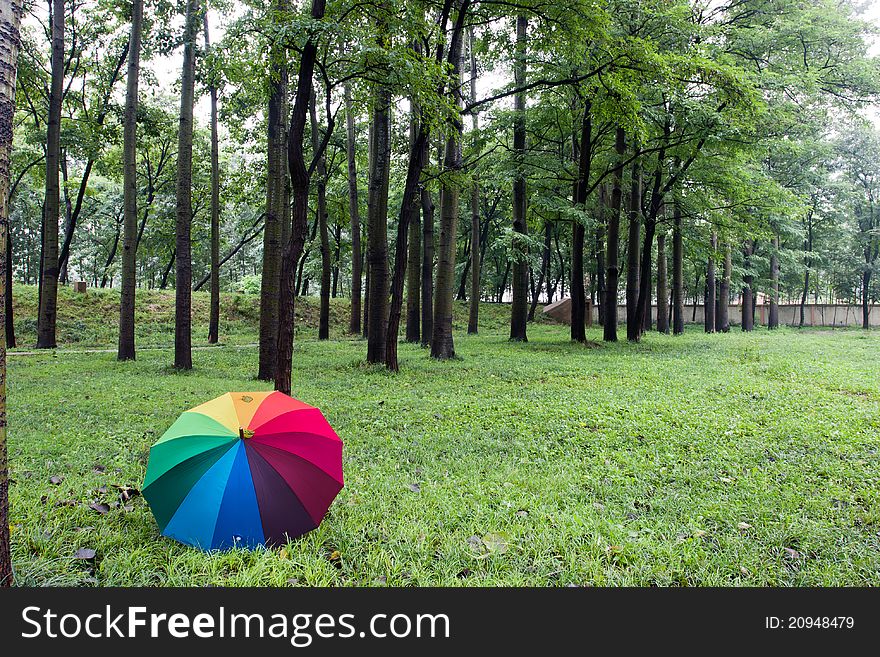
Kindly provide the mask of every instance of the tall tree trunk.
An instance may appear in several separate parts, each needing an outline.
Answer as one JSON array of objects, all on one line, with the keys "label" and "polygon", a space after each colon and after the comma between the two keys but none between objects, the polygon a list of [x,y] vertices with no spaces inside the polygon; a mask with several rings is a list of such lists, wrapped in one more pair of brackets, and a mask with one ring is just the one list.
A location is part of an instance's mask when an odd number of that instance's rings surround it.
[{"label": "tall tree trunk", "polygon": [[627,340],[632,341],[639,341],[644,316],[639,317],[638,307],[639,303],[640,248],[641,210],[641,196],[642,184],[640,167],[636,161],[633,166],[629,210],[626,293],[627,313]]},{"label": "tall tree trunk", "polygon": [[[460,116],[456,115],[449,121],[445,143],[445,153],[443,159],[440,194],[440,233],[438,243],[436,286],[434,297],[433,328],[431,335],[431,357],[443,360],[455,357],[453,333],[453,288],[455,276],[456,244],[459,216],[459,176],[462,166],[462,153],[461,148],[463,125]],[[450,79],[457,87],[461,84],[462,52],[460,36],[469,5],[469,0],[457,1],[458,9],[447,61],[450,67]],[[461,107],[461,94],[452,89],[455,107]]]},{"label": "tall tree trunk", "polygon": [[[220,216],[220,198],[219,194],[220,184],[217,89],[213,82],[210,86],[211,169],[211,225],[210,300],[208,343],[217,343],[219,339],[219,302]],[[204,15],[204,33],[206,54],[210,52],[210,43],[207,10]]]},{"label": "tall tree trunk", "polygon": [[[317,160],[316,172],[317,204],[317,216],[320,240],[321,272],[318,340],[324,340],[329,339],[329,316],[331,273],[331,259],[329,239],[327,204],[326,200],[326,169],[325,156],[321,155]],[[312,149],[314,154],[318,152],[321,141],[317,119],[316,108],[316,95],[313,88],[311,95],[310,110]]]},{"label": "tall tree trunk", "polygon": [[[421,180],[416,180],[412,189],[404,191],[404,196],[410,196],[406,220],[408,231],[407,244],[408,252],[406,270],[406,307],[405,340],[409,343],[417,343],[420,339],[420,316],[421,272],[420,268],[421,256],[421,200],[419,184]],[[419,161],[419,175],[424,167],[425,145],[429,143],[426,137],[423,142],[417,142],[422,131],[418,108],[413,101],[410,128],[410,157],[416,157]],[[405,217],[402,209],[401,218]],[[419,148],[417,153],[412,149]]]},{"label": "tall tree trunk", "polygon": [[676,202],[673,212],[673,323],[673,335],[681,335],[684,331],[684,291],[683,268],[683,251],[680,207]]},{"label": "tall tree trunk", "polygon": [[[287,243],[285,236],[290,230],[287,214],[286,191],[288,187],[287,167],[285,161],[287,155],[286,126],[288,75],[285,50],[280,44],[273,44],[270,53],[271,68],[270,79],[270,92],[267,121],[267,161],[266,198],[261,279],[258,380],[272,380],[275,376],[278,360],[277,348],[279,307],[282,261],[282,250]],[[277,0],[275,6],[280,13],[287,10],[287,0]]]},{"label": "tall tree trunk", "polygon": [[[387,221],[391,145],[390,140],[390,112],[391,94],[390,89],[385,82],[374,82],[372,115],[373,137],[371,145],[371,174],[369,184],[368,219],[369,248],[368,259],[370,273],[367,363],[381,363],[385,361],[389,301]],[[387,25],[379,24],[379,47],[388,47]]]},{"label": "tall tree trunk", "polygon": [[[433,293],[434,245],[434,204],[430,192],[427,187],[423,184],[420,191],[421,199],[422,221],[421,287],[421,343],[423,347],[429,347],[433,332],[433,313],[434,297]],[[426,144],[424,157],[429,157],[430,147]]]},{"label": "tall tree trunk", "polygon": [[870,329],[870,284],[872,276],[872,271],[866,266],[862,274],[862,328],[866,330]]},{"label": "tall tree trunk", "polygon": [[[0,263],[0,271],[4,272],[0,282],[0,308],[4,314],[3,322],[6,326],[8,309],[6,303],[7,290],[11,282],[7,244],[9,233],[9,198],[10,162],[12,150],[15,102],[15,93],[18,53],[20,46],[20,24],[22,12],[21,0],[0,3],[0,257],[7,261]],[[10,546],[9,479],[7,439],[7,390],[6,333],[0,337],[0,588],[12,587],[13,577]]]},{"label": "tall tree trunk", "polygon": [[[526,190],[525,154],[526,146],[526,96],[524,91],[514,94],[513,154],[514,160],[513,202],[513,268],[510,340],[517,341],[527,341],[528,289],[528,249],[525,239],[527,233],[526,212],[527,201]],[[516,21],[516,58],[514,62],[514,83],[516,87],[524,87],[526,74],[526,66],[525,62],[528,19],[524,14],[518,14]]]},{"label": "tall tree trunk", "polygon": [[778,328],[779,322],[779,310],[778,306],[779,292],[779,261],[778,257],[779,247],[779,239],[778,235],[774,235],[772,245],[770,261],[771,277],[771,293],[768,324],[768,329],[774,329]]},{"label": "tall tree trunk", "polygon": [[706,296],[704,310],[704,326],[705,332],[710,333],[715,332],[716,317],[715,319],[716,297],[715,251],[717,250],[717,235],[713,230],[710,240],[710,251],[707,264],[706,285]]},{"label": "tall tree trunk", "polygon": [[741,329],[745,332],[752,331],[754,327],[754,310],[753,306],[754,300],[753,290],[752,286],[754,277],[751,271],[751,258],[754,247],[754,241],[746,239],[743,247],[744,265],[745,274],[743,276],[742,300],[741,305]]},{"label": "tall tree trunk", "polygon": [[427,123],[420,117],[418,107],[413,103],[411,123],[411,146],[406,178],[404,186],[398,223],[393,274],[391,284],[391,296],[386,333],[385,364],[388,369],[395,372],[399,370],[397,355],[397,346],[404,291],[404,282],[408,259],[412,257],[408,242],[411,224],[416,223],[420,205],[419,192],[418,187],[424,165],[424,144],[428,144],[428,132]]},{"label": "tall tree trunk", "polygon": [[661,231],[657,236],[657,329],[658,333],[669,334],[668,312],[667,301],[669,297],[666,246],[666,233]]},{"label": "tall tree trunk", "polygon": [[37,348],[54,348],[56,344],[57,294],[59,270],[59,228],[58,224],[60,204],[59,171],[60,159],[60,124],[63,89],[65,48],[64,41],[65,0],[52,0],[51,35],[52,46],[51,63],[51,81],[48,107],[47,130],[45,192],[42,227],[43,235],[39,305]]},{"label": "tall tree trunk", "polygon": [[[310,174],[305,162],[303,146],[309,101],[311,97],[317,49],[314,35],[310,35],[302,49],[294,102],[291,114],[288,141],[288,166],[291,182],[290,189],[293,200],[291,233],[284,249],[278,307],[277,363],[275,373],[275,389],[289,395],[291,388],[295,311],[294,289],[296,266],[301,256],[307,229],[307,206],[310,183]],[[325,0],[311,0],[311,20],[318,22],[323,21],[325,10]],[[320,157],[323,152],[317,152],[314,157]],[[328,134],[333,127],[328,125]],[[325,141],[320,148],[325,148]]]},{"label": "tall tree trunk", "polygon": [[331,298],[337,298],[338,292],[338,286],[340,270],[342,229],[341,225],[338,220],[334,222],[334,240],[335,246],[333,258],[332,280],[331,293]]},{"label": "tall tree trunk", "polygon": [[605,313],[603,329],[603,337],[605,341],[617,342],[617,305],[619,274],[619,235],[620,217],[622,205],[622,176],[623,160],[625,149],[625,134],[623,128],[617,127],[615,141],[618,163],[613,178],[613,185],[608,223],[606,271],[606,284]]},{"label": "tall tree trunk", "polygon": [[361,264],[362,260],[361,249],[361,236],[356,159],[356,143],[354,110],[350,94],[350,86],[346,83],[344,87],[344,103],[346,115],[346,149],[349,210],[352,239],[352,271],[351,294],[351,310],[349,324],[349,332],[354,335],[361,333],[361,309],[362,277]]},{"label": "tall tree trunk", "polygon": [[[476,240],[471,249],[470,269],[471,273],[471,287],[468,326],[468,334],[478,334],[479,312],[481,293],[481,246],[482,242],[480,238],[480,191],[477,173],[475,171],[472,177],[470,207],[472,240]],[[476,89],[477,74],[474,29],[472,25],[469,29],[470,81],[470,99],[472,103],[476,101],[477,94]],[[479,119],[478,114],[475,110],[472,114],[472,129],[476,139],[479,132]],[[530,314],[534,314],[533,308]]]},{"label": "tall tree trunk", "polygon": [[175,318],[175,347],[174,368],[187,370],[192,368],[191,340],[191,320],[192,272],[191,249],[192,199],[193,109],[195,81],[195,43],[200,9],[199,0],[187,0],[182,73],[177,162],[176,219],[175,229],[176,245]]},{"label": "tall tree trunk", "polygon": [[603,184],[599,191],[599,206],[595,236],[596,268],[596,287],[597,313],[599,325],[604,327],[606,286],[605,273],[605,253],[606,249],[605,242],[607,219],[606,204],[607,206],[607,197],[606,188]]},{"label": "tall tree trunk", "polygon": [[143,20],[143,0],[132,0],[132,10],[127,77],[126,103],[124,117],[123,173],[124,177],[124,215],[121,294],[120,304],[119,336],[117,357],[120,361],[136,359],[135,341],[135,318],[136,262],[138,218],[137,197],[138,193],[137,178],[137,112],[140,56]]},{"label": "tall tree trunk", "polygon": [[[584,287],[584,253],[585,225],[576,219],[572,224],[571,287],[571,317],[570,336],[573,341],[586,342],[586,297]],[[574,200],[576,208],[585,211],[592,160],[592,106],[590,100],[586,100],[581,122],[579,139],[573,135],[572,142],[572,154],[578,160],[578,173],[574,188]]]},{"label": "tall tree trunk", "polygon": [[732,257],[730,245],[726,242],[725,247],[725,256],[721,282],[719,286],[718,323],[718,330],[722,332],[729,332],[730,328],[729,317],[729,308],[730,290],[732,271]]},{"label": "tall tree trunk", "polygon": [[369,244],[367,244],[366,252],[364,254],[364,258],[365,266],[363,267],[365,271],[364,279],[363,302],[362,332],[362,336],[365,340],[368,336],[369,328],[369,307],[370,269],[368,264],[369,260]]}]

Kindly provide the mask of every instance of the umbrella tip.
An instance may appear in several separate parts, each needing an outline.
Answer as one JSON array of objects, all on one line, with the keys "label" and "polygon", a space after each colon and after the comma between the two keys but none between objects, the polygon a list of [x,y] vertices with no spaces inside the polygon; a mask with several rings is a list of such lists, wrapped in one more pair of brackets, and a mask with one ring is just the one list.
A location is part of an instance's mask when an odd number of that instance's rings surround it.
[{"label": "umbrella tip", "polygon": [[254,431],[246,429],[240,427],[239,430],[240,439],[242,440],[252,438],[254,434]]}]

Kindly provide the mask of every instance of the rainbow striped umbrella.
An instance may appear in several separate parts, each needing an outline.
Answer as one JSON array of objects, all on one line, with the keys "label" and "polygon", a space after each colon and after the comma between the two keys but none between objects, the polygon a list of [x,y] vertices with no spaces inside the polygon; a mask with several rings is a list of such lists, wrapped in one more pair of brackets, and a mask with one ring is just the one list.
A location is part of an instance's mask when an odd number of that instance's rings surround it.
[{"label": "rainbow striped umbrella", "polygon": [[228,393],[183,413],[151,448],[142,491],[164,536],[207,550],[282,544],[317,527],[343,485],[341,457],[343,444],[319,410],[279,392]]}]

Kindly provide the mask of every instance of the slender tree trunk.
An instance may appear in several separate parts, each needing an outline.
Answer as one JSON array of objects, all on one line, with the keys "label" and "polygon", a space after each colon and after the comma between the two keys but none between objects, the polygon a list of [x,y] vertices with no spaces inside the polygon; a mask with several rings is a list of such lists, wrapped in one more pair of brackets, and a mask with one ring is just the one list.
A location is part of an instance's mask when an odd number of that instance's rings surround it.
[{"label": "slender tree trunk", "polygon": [[369,302],[370,298],[369,294],[370,282],[370,268],[368,264],[369,260],[369,244],[367,244],[366,252],[364,255],[365,266],[363,267],[365,271],[364,280],[363,301],[362,336],[365,340],[368,336],[369,328]]},{"label": "slender tree trunk", "polygon": [[751,257],[754,247],[754,242],[747,239],[743,247],[744,265],[745,274],[743,276],[742,300],[741,307],[741,329],[745,332],[752,331],[754,327],[754,310],[753,306],[754,300],[752,285],[754,277],[751,271]]},{"label": "slender tree trunk", "polygon": [[[480,189],[477,175],[475,171],[472,177],[471,196],[470,203],[472,240],[476,240],[471,249],[470,267],[471,271],[471,287],[468,326],[468,334],[478,334],[479,312],[481,293],[481,246],[482,242],[480,238]],[[472,25],[469,29],[470,81],[470,101],[475,103],[477,95],[476,88],[477,74],[474,29]],[[475,136],[479,134],[479,119],[478,114],[475,110],[472,114],[472,129]],[[534,309],[530,311],[533,318]]]},{"label": "slender tree trunk", "polygon": [[334,240],[335,246],[333,258],[332,280],[331,293],[331,298],[337,298],[338,292],[338,286],[340,270],[342,229],[338,220],[334,224]]},{"label": "slender tree trunk", "polygon": [[195,81],[195,42],[197,31],[197,22],[200,9],[199,0],[187,0],[182,74],[177,161],[176,219],[175,229],[176,241],[175,322],[175,349],[174,366],[178,369],[192,369],[191,338],[191,320],[192,272],[191,249],[192,199],[193,109]]},{"label": "slender tree trunk", "polygon": [[[421,279],[421,343],[423,347],[429,347],[433,332],[433,307],[434,303],[433,286],[434,234],[434,205],[430,192],[424,184],[421,188],[422,230]],[[425,145],[425,158],[429,153],[429,145]]]},{"label": "slender tree trunk", "polygon": [[350,86],[346,83],[344,87],[344,102],[346,117],[347,138],[346,143],[349,211],[352,239],[352,272],[351,295],[351,311],[349,325],[349,332],[354,335],[361,333],[361,311],[362,277],[361,264],[362,260],[361,249],[361,233],[359,209],[358,187],[356,163],[356,143],[354,110],[350,94]]},{"label": "slender tree trunk", "polygon": [[675,203],[673,214],[673,335],[681,335],[684,331],[684,291],[683,268],[683,251],[680,207]]},{"label": "slender tree trunk", "polygon": [[[8,244],[9,230],[9,198],[10,162],[12,150],[15,102],[15,93],[18,52],[21,44],[20,27],[22,8],[20,0],[0,3],[0,257],[7,261],[0,263],[0,269],[4,274],[0,281],[0,308],[4,314],[3,325],[8,323],[7,292],[11,282]],[[13,575],[10,545],[9,480],[7,439],[7,334],[0,336],[0,588],[12,587]]]},{"label": "slender tree trunk", "polygon": [[779,292],[779,262],[778,258],[779,244],[779,236],[774,234],[770,259],[771,279],[771,294],[768,323],[768,329],[774,329],[778,328],[779,322],[779,310],[778,306]]},{"label": "slender tree trunk", "polygon": [[122,269],[118,350],[117,357],[120,361],[136,359],[135,341],[135,317],[136,261],[138,218],[137,197],[138,193],[137,178],[137,113],[140,55],[143,20],[143,0],[132,0],[132,11],[125,111],[124,116],[123,172],[124,176],[124,215]]},{"label": "slender tree trunk", "polygon": [[704,328],[706,333],[714,333],[716,322],[715,314],[716,302],[716,289],[715,252],[717,249],[717,235],[713,230],[710,240],[710,251],[707,264],[706,285],[706,297],[704,309]]},{"label": "slender tree trunk", "polygon": [[[584,252],[585,226],[581,221],[573,220],[572,227],[571,284],[571,317],[570,336],[573,341],[586,343],[586,297],[584,287]],[[584,107],[579,138],[572,136],[572,153],[578,162],[578,175],[574,187],[575,199],[575,207],[583,211],[586,209],[587,194],[592,161],[591,155],[592,129],[592,106],[590,100],[586,100]]]},{"label": "slender tree trunk", "polygon": [[719,288],[719,306],[718,317],[719,331],[727,333],[730,329],[729,312],[730,290],[732,271],[732,258],[730,245],[725,243],[725,255],[724,264],[721,282]]},{"label": "slender tree trunk", "polygon": [[[215,344],[219,339],[219,299],[220,295],[219,284],[220,234],[220,181],[219,158],[218,115],[217,86],[212,83],[209,88],[210,98],[211,161],[211,221],[210,302],[208,343]],[[207,10],[204,15],[204,36],[206,53],[210,52],[210,43]]]},{"label": "slender tree trunk", "polygon": [[640,229],[642,180],[640,167],[637,162],[633,165],[629,212],[627,263],[626,298],[627,306],[627,340],[632,341],[639,341],[643,319],[639,317],[638,307],[639,303]]},{"label": "slender tree trunk", "polygon": [[625,134],[623,128],[618,127],[616,131],[616,150],[619,164],[614,173],[612,194],[608,225],[606,279],[605,320],[603,328],[604,341],[617,342],[617,306],[619,271],[619,234],[620,216],[622,205],[622,163],[625,150]]},{"label": "slender tree trunk", "polygon": [[[524,238],[527,233],[526,212],[527,201],[526,190],[525,154],[526,144],[526,96],[524,91],[514,94],[513,154],[514,160],[513,205],[513,267],[510,341],[527,341],[528,287],[528,249]],[[514,83],[518,88],[525,85],[526,67],[525,61],[528,20],[524,14],[518,14],[516,21],[516,58],[514,62]]]},{"label": "slender tree trunk", "polygon": [[[329,339],[329,317],[331,274],[331,259],[329,239],[327,204],[326,200],[326,169],[325,156],[318,157],[316,169],[317,207],[317,217],[319,229],[321,262],[321,275],[318,340],[324,340]],[[316,95],[313,88],[311,95],[310,111],[312,147],[313,153],[317,153],[320,147],[320,137],[316,109]]]},{"label": "slender tree trunk", "polygon": [[63,88],[65,47],[64,42],[65,0],[52,0],[51,35],[52,46],[51,63],[51,80],[48,107],[46,157],[45,197],[42,222],[43,240],[39,305],[37,348],[54,348],[56,344],[57,294],[59,270],[59,228],[58,224],[60,204],[59,171],[60,157],[60,125]]},{"label": "slender tree trunk", "polygon": [[[260,307],[258,380],[272,380],[275,376],[278,361],[277,344],[279,329],[278,323],[282,260],[282,249],[287,243],[283,235],[289,232],[285,193],[288,183],[287,168],[285,161],[287,148],[286,139],[286,125],[288,74],[285,49],[280,45],[274,44],[270,54],[272,64],[267,122],[267,159],[266,204],[263,243]],[[283,11],[287,10],[287,0],[276,0],[276,10]]]},{"label": "slender tree trunk", "polygon": [[[409,196],[407,220],[408,235],[407,242],[408,252],[406,270],[406,307],[405,340],[409,343],[418,343],[421,336],[420,328],[421,260],[421,224],[420,220],[421,210],[420,180],[415,180],[412,190],[404,190],[404,197]],[[425,146],[428,142],[426,134],[424,142],[417,142],[422,131],[418,108],[413,101],[412,110],[413,114],[410,125],[410,157],[416,157],[419,161],[419,176],[424,166]],[[402,210],[401,219],[405,215]]]},{"label": "slender tree trunk", "polygon": [[607,218],[606,206],[607,202],[607,194],[604,184],[599,191],[599,206],[595,236],[596,266],[596,287],[597,313],[599,325],[604,327],[606,291],[605,266],[605,253],[606,249],[605,242]]},{"label": "slender tree trunk", "polygon": [[665,232],[659,232],[657,236],[657,329],[659,333],[668,334],[669,330],[667,299],[669,299],[667,266],[666,243],[666,236]]},{"label": "slender tree trunk", "polygon": [[[376,82],[373,97],[372,123],[374,132],[372,141],[371,172],[369,184],[368,219],[369,245],[368,259],[370,274],[367,363],[383,363],[385,359],[389,300],[387,218],[391,144],[390,139],[390,111],[391,95],[390,88],[383,82]],[[387,47],[387,26],[379,25],[380,47]]]},{"label": "slender tree trunk", "polygon": [[393,274],[391,284],[391,295],[386,336],[385,363],[388,369],[395,372],[399,370],[397,355],[397,345],[403,301],[404,283],[408,259],[411,255],[407,239],[410,232],[410,227],[417,219],[420,204],[418,187],[424,165],[424,144],[428,143],[428,134],[427,124],[418,114],[418,107],[413,103],[413,115],[411,121],[411,146],[406,178],[404,186],[398,223]]},{"label": "slender tree trunk", "polygon": [[862,328],[866,330],[870,329],[870,284],[872,276],[872,271],[867,267],[863,270],[862,277]]},{"label": "slender tree trunk", "polygon": [[[291,182],[290,189],[293,200],[291,232],[284,249],[278,307],[277,363],[275,373],[275,389],[285,394],[290,394],[291,389],[293,348],[294,344],[295,298],[293,294],[296,266],[302,253],[307,227],[307,206],[310,183],[310,174],[305,162],[303,147],[309,102],[311,97],[317,49],[314,36],[310,35],[302,49],[294,103],[291,113],[288,141],[288,166]],[[325,10],[325,0],[311,0],[311,19],[316,22],[323,21]],[[323,152],[317,152],[313,157],[320,157]],[[333,127],[328,125],[328,133]]]},{"label": "slender tree trunk", "polygon": [[170,256],[169,261],[167,265],[163,270],[162,275],[160,281],[159,289],[163,290],[167,288],[168,280],[171,271],[176,261],[176,250],[172,249]]}]

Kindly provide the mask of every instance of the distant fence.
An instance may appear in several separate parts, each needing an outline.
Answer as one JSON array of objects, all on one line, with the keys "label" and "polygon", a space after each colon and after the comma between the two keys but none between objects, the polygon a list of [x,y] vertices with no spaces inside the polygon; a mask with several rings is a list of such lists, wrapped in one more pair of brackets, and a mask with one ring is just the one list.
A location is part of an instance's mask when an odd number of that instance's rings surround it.
[{"label": "distant fence", "polygon": [[[862,327],[862,306],[845,304],[805,304],[804,309],[804,326],[845,327]],[[800,326],[800,304],[779,304],[779,325]],[[697,305],[695,314],[693,304],[685,305],[684,322],[702,324],[704,320],[704,306]],[[758,304],[755,315],[756,325],[766,325],[769,317],[769,304]],[[729,320],[732,325],[741,325],[741,309],[739,304],[729,304]],[[869,305],[869,326],[880,327],[880,305]],[[624,323],[626,319],[626,305],[619,305],[617,310],[619,323]],[[598,310],[594,305],[593,310],[594,323],[598,321]],[[656,321],[657,309],[656,304],[652,309],[652,318]]]}]

